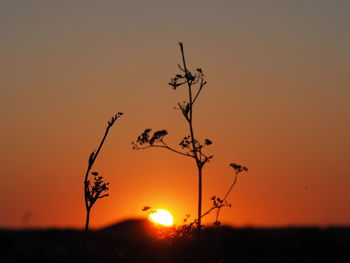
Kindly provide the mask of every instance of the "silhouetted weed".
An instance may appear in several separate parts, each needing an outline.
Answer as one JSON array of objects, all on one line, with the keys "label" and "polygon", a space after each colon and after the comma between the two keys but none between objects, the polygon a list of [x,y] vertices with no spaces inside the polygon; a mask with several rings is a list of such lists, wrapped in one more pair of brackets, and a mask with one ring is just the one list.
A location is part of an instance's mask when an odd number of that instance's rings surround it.
[{"label": "silhouetted weed", "polygon": [[212,207],[203,214],[202,213],[202,172],[204,165],[210,161],[213,157],[213,155],[209,155],[204,152],[205,148],[213,143],[210,139],[206,138],[201,142],[195,135],[193,124],[193,112],[195,103],[207,83],[204,77],[203,69],[197,68],[194,73],[188,69],[186,62],[183,43],[179,42],[182,60],[182,65],[178,65],[180,72],[173,77],[168,84],[175,90],[183,86],[187,86],[188,94],[187,100],[180,103],[174,108],[180,110],[188,125],[189,135],[184,136],[179,143],[180,149],[170,146],[166,143],[165,138],[168,134],[167,130],[159,130],[152,133],[152,129],[148,128],[143,131],[141,135],[137,138],[136,142],[132,142],[133,148],[134,150],[138,150],[150,148],[163,148],[184,156],[192,158],[195,162],[197,168],[198,180],[198,205],[197,218],[192,222],[187,224],[188,218],[190,217],[186,217],[183,227],[184,236],[192,232],[195,227],[195,225],[199,233],[202,226],[201,221],[202,217],[214,211],[217,211],[215,223],[217,225],[221,224],[218,219],[221,208],[225,206],[231,206],[226,200],[233,187],[236,183],[238,173],[249,170],[246,167],[235,164],[231,164],[235,171],[234,181],[223,199],[215,196],[211,197],[213,202]]},{"label": "silhouetted weed", "polygon": [[[83,238],[79,260],[81,260],[82,255],[84,252],[86,240],[86,233],[89,229],[90,213],[93,206],[97,200],[108,196],[108,192],[109,188],[108,187],[109,183],[104,182],[104,178],[99,173],[95,171],[91,172],[93,166],[101,150],[110,129],[119,117],[123,115],[123,113],[119,112],[113,116],[108,122],[104,135],[96,151],[93,151],[90,155],[88,161],[88,166],[85,174],[84,183],[84,198],[86,211],[85,228],[85,233]],[[93,180],[89,180],[89,175],[93,175]]]}]

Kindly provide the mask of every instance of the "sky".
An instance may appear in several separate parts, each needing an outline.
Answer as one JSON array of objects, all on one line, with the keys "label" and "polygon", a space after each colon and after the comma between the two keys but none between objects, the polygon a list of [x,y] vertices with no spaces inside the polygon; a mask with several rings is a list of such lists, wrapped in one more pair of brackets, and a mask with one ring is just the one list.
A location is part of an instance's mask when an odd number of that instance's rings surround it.
[{"label": "sky", "polygon": [[[202,68],[208,82],[194,110],[194,127],[199,139],[209,138],[213,143],[206,152],[215,156],[203,171],[203,207],[209,209],[212,195],[223,196],[233,179],[233,171],[228,165],[233,162],[248,166],[249,172],[241,175],[228,200],[233,206],[221,211],[221,221],[227,225],[264,227],[271,226],[311,225],[324,226],[350,224],[350,75],[350,2],[345,0],[327,1],[320,0],[300,1],[253,1],[181,1],[64,1],[25,1],[1,0],[0,5],[0,168],[0,227],[83,227],[85,214],[83,196],[83,181],[89,155],[98,146],[108,121],[117,112],[125,113],[111,130],[94,168],[110,183],[110,196],[98,201],[92,210],[91,226],[97,228],[128,218],[147,216],[140,210],[145,206],[167,209],[174,215],[176,224],[181,224],[187,213],[196,216],[197,194],[197,176],[194,162],[163,149],[132,150],[131,142],[146,128],[169,130],[167,142],[175,147],[188,132],[186,124],[180,112],[172,108],[187,98],[184,90],[172,90],[168,83],[171,77],[178,72],[177,64],[181,62],[178,42],[183,41],[190,69]],[[214,214],[203,219],[207,225],[214,221]]]}]

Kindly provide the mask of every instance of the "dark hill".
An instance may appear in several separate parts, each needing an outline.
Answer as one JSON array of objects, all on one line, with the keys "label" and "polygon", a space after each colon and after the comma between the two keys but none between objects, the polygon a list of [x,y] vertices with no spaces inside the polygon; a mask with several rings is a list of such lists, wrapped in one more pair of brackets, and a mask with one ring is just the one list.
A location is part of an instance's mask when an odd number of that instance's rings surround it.
[{"label": "dark hill", "polygon": [[129,219],[121,222],[118,222],[109,226],[103,228],[97,231],[99,234],[113,237],[124,238],[137,238],[135,239],[144,238],[149,238],[149,236],[148,229],[152,226],[149,220],[143,219]]},{"label": "dark hill", "polygon": [[[84,263],[95,262],[164,262],[168,263],[179,262],[261,262],[316,262],[328,262],[333,263],[350,262],[350,228],[294,228],[264,229],[223,227],[217,228],[205,228],[200,238],[186,239],[179,238],[167,239],[159,239],[155,236],[150,223],[146,220],[136,220],[127,220],[89,233]],[[0,230],[0,248],[1,262],[77,262],[77,258],[82,232],[78,230],[57,230]]]}]

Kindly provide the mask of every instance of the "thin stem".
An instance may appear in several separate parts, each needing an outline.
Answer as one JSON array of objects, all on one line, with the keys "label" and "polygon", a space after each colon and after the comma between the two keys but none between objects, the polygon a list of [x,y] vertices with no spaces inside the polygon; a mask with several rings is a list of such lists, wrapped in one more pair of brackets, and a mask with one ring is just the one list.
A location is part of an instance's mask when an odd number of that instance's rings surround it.
[{"label": "thin stem", "polygon": [[235,185],[237,181],[238,177],[238,173],[236,171],[234,178],[234,180],[226,194],[223,199],[224,202],[228,196]]},{"label": "thin stem", "polygon": [[93,165],[103,145],[108,134],[109,130],[111,126],[109,124],[107,127],[104,135],[96,152],[94,153],[93,154],[92,161],[93,162],[89,163],[85,176],[85,181],[87,181],[88,176]]},{"label": "thin stem", "polygon": [[84,181],[84,199],[86,211],[86,216],[84,232],[82,242],[80,246],[80,249],[78,257],[78,262],[82,261],[84,256],[87,236],[89,228],[90,215],[91,209],[94,204],[99,197],[100,197],[100,193],[98,193],[94,196],[89,196],[90,194],[90,183],[88,179],[91,170],[100,152],[105,141],[109,131],[115,122],[123,113],[119,112],[117,114],[113,116],[111,120],[109,121],[103,137],[96,152],[95,151],[91,153],[88,162],[88,166],[85,174]]},{"label": "thin stem", "polygon": [[198,216],[198,231],[200,231],[201,227],[201,221],[202,201],[202,166],[199,166],[198,169]]},{"label": "thin stem", "polygon": [[89,223],[90,219],[90,215],[91,207],[87,209],[86,214],[85,230],[86,231],[88,231]]},{"label": "thin stem", "polygon": [[110,129],[118,118],[124,113],[118,112],[117,114],[113,116],[111,120],[109,121],[107,126],[103,137],[100,143],[96,152],[92,152],[90,155],[87,168],[84,179],[84,196],[85,206],[87,214],[86,213],[85,231],[88,231],[89,223],[90,211],[93,205],[98,198],[100,194],[97,194],[96,199],[90,200],[89,199],[89,193],[90,195],[89,186],[89,182],[88,177],[93,166],[100,152],[108,134]]},{"label": "thin stem", "polygon": [[88,177],[94,163],[103,145],[108,134],[110,128],[113,123],[111,124],[109,123],[107,127],[103,137],[96,152],[91,153],[88,166],[85,174],[84,185],[84,192],[85,206],[87,210],[89,206],[88,193]]},{"label": "thin stem", "polygon": [[212,211],[218,207],[211,207],[211,208],[206,211],[206,212],[201,215],[201,217],[203,217],[207,215]]},{"label": "thin stem", "polygon": [[[223,204],[226,200],[226,199],[232,190],[236,183],[238,178],[238,173],[236,172],[235,171],[234,180],[226,194],[223,199],[222,202]],[[216,214],[216,218],[215,222],[217,223],[218,222],[218,218],[220,213],[221,207],[219,207]]]},{"label": "thin stem", "polygon": [[155,145],[155,144],[142,147],[138,147],[134,149],[139,150],[141,150],[151,148],[153,147],[158,148],[164,148],[174,152],[185,156],[188,157],[194,158],[194,156],[192,156],[192,155],[181,152],[170,147],[164,143],[164,145]]},{"label": "thin stem", "polygon": [[193,122],[193,114],[192,87],[192,81],[190,78],[190,73],[187,68],[185,57],[184,49],[183,47],[183,43],[179,43],[180,46],[183,64],[186,77],[187,81],[188,90],[189,98],[189,118],[186,118],[187,121],[189,125],[190,133],[192,144],[193,149],[194,157],[196,161],[198,172],[198,216],[197,214],[198,220],[198,232],[200,232],[201,226],[201,220],[202,198],[202,167],[203,167],[199,157],[198,156],[198,152],[195,145],[195,138],[192,120]]},{"label": "thin stem", "polygon": [[[190,81],[186,75],[187,78],[187,82],[189,93],[189,118],[185,120],[187,120],[189,124],[191,140],[192,141],[193,151],[195,156],[196,162],[197,160],[197,165],[199,165],[199,159],[197,155],[197,151],[195,145],[195,139],[192,121],[193,120],[192,115],[193,117],[193,110],[192,105],[193,107],[192,94],[192,88],[191,79]],[[187,75],[189,71],[188,70],[186,64],[185,56],[184,52],[183,43],[180,42],[179,44],[181,49],[182,58],[185,72],[186,74]]]},{"label": "thin stem", "polygon": [[172,148],[166,144],[163,140],[160,141],[164,144],[164,148],[165,148],[176,153],[186,156],[194,158],[194,156],[186,153],[181,152]]},{"label": "thin stem", "polygon": [[180,47],[181,51],[182,57],[184,67],[183,70],[179,64],[179,67],[181,69],[186,73],[188,72],[185,59],[183,44],[182,42],[179,42]]},{"label": "thin stem", "polygon": [[202,78],[200,86],[197,92],[197,93],[194,98],[192,104],[194,104],[203,87],[207,84],[206,83],[205,81],[204,83]]},{"label": "thin stem", "polygon": [[78,257],[78,263],[82,262],[85,253],[86,245],[87,235],[88,231],[90,216],[90,211],[91,211],[90,207],[87,207],[86,212],[86,219],[84,231],[81,244],[80,243],[80,247]]}]

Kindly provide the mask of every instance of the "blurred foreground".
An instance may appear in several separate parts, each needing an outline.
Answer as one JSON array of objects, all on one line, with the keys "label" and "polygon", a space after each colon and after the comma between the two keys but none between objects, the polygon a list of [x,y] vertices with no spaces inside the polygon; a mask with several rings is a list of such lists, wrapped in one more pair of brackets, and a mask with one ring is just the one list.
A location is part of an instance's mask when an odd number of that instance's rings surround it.
[{"label": "blurred foreground", "polygon": [[[168,262],[209,262],[213,263],[236,262],[318,262],[350,262],[350,228],[329,228],[325,229],[313,228],[260,229],[248,228],[237,229],[228,227],[212,228],[206,228],[199,238],[165,238],[171,230],[164,228],[156,228],[146,220],[128,220],[97,231],[91,231],[88,236],[88,241],[83,262]],[[0,230],[0,244],[1,262],[77,262],[82,232],[78,230]]]}]

